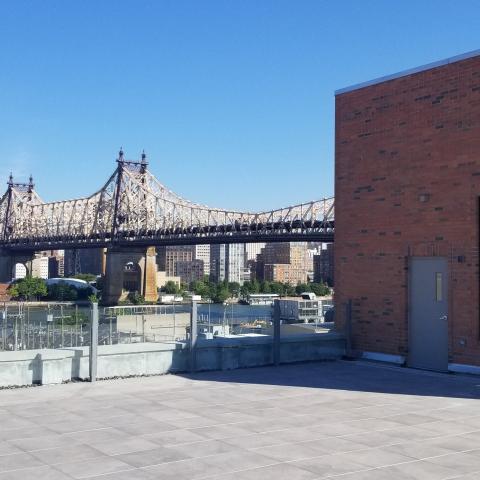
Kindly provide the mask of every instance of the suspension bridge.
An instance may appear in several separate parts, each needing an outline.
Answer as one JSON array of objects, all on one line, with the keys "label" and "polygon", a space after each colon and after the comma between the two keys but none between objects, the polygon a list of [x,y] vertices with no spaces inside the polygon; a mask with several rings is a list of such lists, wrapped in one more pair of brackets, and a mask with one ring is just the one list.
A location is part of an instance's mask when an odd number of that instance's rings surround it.
[{"label": "suspension bridge", "polygon": [[276,241],[332,241],[334,230],[334,198],[327,198],[264,212],[243,212],[211,207],[186,200],[168,189],[151,174],[144,153],[140,161],[125,160],[121,150],[117,160],[117,168],[100,190],[88,197],[54,202],[43,202],[35,190],[32,179],[27,183],[15,183],[10,176],[7,190],[0,201],[0,247],[21,250],[47,250],[54,249],[141,245],[153,246],[175,244],[195,244]]}]

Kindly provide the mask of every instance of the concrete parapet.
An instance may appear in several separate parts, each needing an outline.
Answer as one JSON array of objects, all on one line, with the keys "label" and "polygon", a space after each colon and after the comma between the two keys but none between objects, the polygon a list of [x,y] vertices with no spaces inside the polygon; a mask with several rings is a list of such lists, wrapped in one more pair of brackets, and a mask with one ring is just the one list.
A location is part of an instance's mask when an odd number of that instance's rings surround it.
[{"label": "concrete parapet", "polygon": [[41,350],[30,350],[11,352],[0,352],[0,387],[13,386],[19,386],[37,384],[53,384],[71,380],[72,362],[75,352],[67,350],[56,349],[49,350],[43,349]]},{"label": "concrete parapet", "polygon": [[[66,349],[48,350],[38,350],[0,353],[0,386],[25,385],[36,383],[58,383],[75,378],[84,379],[89,378],[89,351],[87,346]],[[153,375],[185,372],[189,371],[189,350],[187,344],[178,342],[168,343],[136,343],[98,346],[97,378],[140,375]],[[218,338],[211,340],[199,339],[197,343],[196,369],[200,371],[217,370],[226,370],[269,365],[273,364],[273,343],[271,337],[239,337],[237,338]],[[342,357],[345,352],[345,342],[341,335],[333,333],[291,336],[282,338],[280,357],[281,363],[334,359]]]}]

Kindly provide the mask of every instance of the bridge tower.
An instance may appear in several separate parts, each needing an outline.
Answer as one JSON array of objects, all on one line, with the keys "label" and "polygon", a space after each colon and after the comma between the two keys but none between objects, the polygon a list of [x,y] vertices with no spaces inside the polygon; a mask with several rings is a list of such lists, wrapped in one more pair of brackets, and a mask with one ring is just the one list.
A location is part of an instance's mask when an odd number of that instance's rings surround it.
[{"label": "bridge tower", "polygon": [[[146,301],[156,302],[158,298],[157,285],[157,268],[155,247],[117,246],[114,241],[112,246],[107,248],[106,254],[105,279],[102,302],[108,305],[116,304],[127,296],[129,291],[136,291],[144,297]],[[117,161],[118,165],[117,169],[114,204],[114,210],[111,235],[113,240],[117,237],[120,227],[124,219],[121,210],[121,197],[124,192],[123,186],[124,168],[135,169],[141,179],[142,184],[146,182],[144,178],[148,165],[144,151],[139,162],[125,160],[123,150],[120,149]]]},{"label": "bridge tower", "polygon": [[[14,213],[14,204],[18,197],[27,202],[31,202],[34,197],[34,185],[32,176],[30,176],[28,183],[15,183],[12,174],[10,174],[7,184],[8,188],[4,198],[6,197],[6,208],[4,213],[3,224],[4,228],[0,235],[2,239],[6,240],[11,233]],[[28,275],[32,273],[32,264],[34,257],[34,252],[30,251],[18,251],[12,252],[0,248],[0,283],[7,283],[11,281],[13,277],[15,264],[24,264]]]}]

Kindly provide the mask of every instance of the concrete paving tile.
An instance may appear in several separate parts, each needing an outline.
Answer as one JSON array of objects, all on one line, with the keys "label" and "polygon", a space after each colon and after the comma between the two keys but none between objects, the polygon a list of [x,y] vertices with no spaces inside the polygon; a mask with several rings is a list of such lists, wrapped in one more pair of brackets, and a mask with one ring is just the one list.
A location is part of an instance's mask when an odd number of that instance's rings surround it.
[{"label": "concrete paving tile", "polygon": [[28,453],[17,453],[8,455],[0,456],[0,472],[6,472],[6,471],[43,466],[44,464],[39,460],[30,454]]},{"label": "concrete paving tile", "polygon": [[255,450],[256,452],[281,462],[312,458],[329,452],[327,450],[319,451],[318,449],[314,449],[307,445],[303,444],[283,444],[269,447],[262,447]]},{"label": "concrete paving tile", "polygon": [[180,454],[185,458],[189,457],[194,458],[209,456],[216,454],[230,452],[236,448],[229,444],[219,440],[205,440],[197,442],[168,447],[165,448]]},{"label": "concrete paving tile", "polygon": [[412,457],[407,456],[394,452],[388,450],[384,448],[370,448],[365,450],[360,450],[343,454],[343,458],[373,468],[393,465],[406,462],[412,462]]},{"label": "concrete paving tile", "polygon": [[150,473],[144,469],[132,469],[134,470],[121,471],[108,474],[102,474],[97,477],[92,477],[98,480],[158,480],[163,477],[156,476],[154,473]]},{"label": "concrete paving tile", "polygon": [[156,478],[164,480],[177,480],[202,478],[215,475],[220,475],[225,471],[219,466],[207,464],[203,459],[197,458],[190,459],[167,463],[160,465],[142,468],[144,471]]},{"label": "concrete paving tile", "polygon": [[326,451],[330,453],[340,453],[358,450],[365,449],[364,445],[338,437],[331,437],[327,438],[321,439],[315,441],[318,448],[322,451]]},{"label": "concrete paving tile", "polygon": [[42,466],[40,467],[32,468],[12,471],[4,473],[0,473],[0,480],[71,480],[71,477],[59,471],[52,467],[48,466]]},{"label": "concrete paving tile", "polygon": [[111,441],[106,443],[104,442],[92,445],[92,447],[106,455],[117,455],[130,453],[158,448],[159,445],[142,437],[132,437],[124,440],[118,441]]},{"label": "concrete paving tile", "polygon": [[384,450],[419,460],[451,453],[451,450],[441,447],[437,445],[433,445],[427,441],[419,441],[417,442],[407,442],[383,447]]},{"label": "concrete paving tile", "polygon": [[124,425],[123,424],[117,425],[117,429],[125,432],[130,435],[139,435],[155,433],[165,431],[174,430],[176,427],[173,426],[164,422],[157,421],[150,419],[142,419],[138,422]]},{"label": "concrete paving tile", "polygon": [[211,466],[216,468],[220,468],[225,473],[261,467],[278,463],[276,460],[253,451],[240,451],[236,450],[231,452],[223,453],[202,458],[202,461]]},{"label": "concrete paving tile", "polygon": [[321,439],[328,438],[328,433],[322,429],[314,427],[301,427],[299,428],[292,428],[271,432],[270,431],[270,435],[276,439],[281,440],[281,443],[298,443],[307,441],[311,441]]},{"label": "concrete paving tile", "polygon": [[466,423],[462,423],[455,421],[437,421],[437,422],[421,425],[422,429],[432,432],[438,435],[445,435],[462,434],[471,432],[477,428],[473,428]]},{"label": "concrete paving tile", "polygon": [[405,413],[401,414],[389,416],[384,420],[386,420],[404,425],[428,425],[429,423],[439,421],[435,418],[427,415],[422,415],[415,413]]},{"label": "concrete paving tile", "polygon": [[161,446],[170,446],[179,445],[199,441],[203,441],[206,439],[200,435],[196,434],[194,431],[181,429],[173,430],[148,434],[143,435],[142,437],[147,440],[155,443]]},{"label": "concrete paving tile", "polygon": [[334,454],[332,455],[326,455],[319,457],[291,462],[290,465],[298,467],[312,472],[320,478],[331,476],[341,475],[352,472],[364,471],[366,468],[364,464],[357,463],[349,458],[347,454]]},{"label": "concrete paving tile", "polygon": [[101,457],[104,455],[99,451],[87,445],[67,445],[60,447],[38,450],[30,452],[30,454],[44,463],[51,466],[57,464],[73,462],[90,459]]},{"label": "concrete paving tile", "polygon": [[195,413],[174,409],[167,409],[163,407],[159,406],[155,406],[155,409],[144,411],[143,414],[146,417],[152,418],[158,421],[164,421],[168,423],[173,420],[184,418],[195,417]]},{"label": "concrete paving tile", "polygon": [[[65,437],[59,434],[53,434],[49,435],[41,436],[29,438],[13,439],[7,442],[22,450],[28,452],[30,451],[63,446],[66,442]],[[68,438],[67,443],[72,444],[78,444],[77,440],[69,439]]]},{"label": "concrete paving tile", "polygon": [[192,456],[182,452],[174,450],[175,449],[164,447],[158,447],[151,450],[118,455],[114,457],[122,462],[122,463],[130,465],[137,468],[149,466],[191,458]]},{"label": "concrete paving tile", "polygon": [[364,432],[362,433],[342,436],[343,439],[367,447],[377,447],[395,444],[399,442],[390,436],[383,432]]},{"label": "concrete paving tile", "polygon": [[116,458],[106,456],[86,461],[84,461],[60,464],[55,466],[56,469],[76,479],[80,479],[103,475],[110,473],[121,472],[121,471],[134,470],[132,466]]},{"label": "concrete paving tile", "polygon": [[[286,442],[285,437],[278,435],[279,431],[274,433],[257,433],[248,435],[229,438],[222,441],[235,447],[244,448],[255,448],[276,445],[281,444]],[[282,432],[283,435],[286,432]]]},{"label": "concrete paving tile", "polygon": [[458,473],[464,474],[471,473],[476,471],[480,471],[480,457],[463,453],[458,453],[454,454],[450,454],[428,459],[427,461],[440,466],[448,467],[454,469]]},{"label": "concrete paving tile", "polygon": [[361,420],[351,422],[353,426],[359,430],[368,431],[382,431],[397,428],[399,423],[383,419],[373,418]]},{"label": "concrete paving tile", "polygon": [[242,480],[256,480],[260,479],[265,480],[312,480],[318,477],[313,472],[287,464],[278,464],[270,466],[262,467],[256,469],[243,471],[236,473],[236,477]]},{"label": "concrete paving tile", "polygon": [[65,419],[54,423],[49,423],[48,426],[49,430],[60,434],[67,433],[83,432],[84,431],[99,429],[105,426],[101,423],[96,421],[80,420],[76,420],[70,421],[69,419]]},{"label": "concrete paving tile", "polygon": [[218,425],[219,423],[217,420],[210,418],[202,416],[195,416],[180,418],[173,419],[169,421],[169,425],[171,425],[171,429],[177,428],[186,429],[190,429],[198,427],[202,427]]},{"label": "concrete paving tile", "polygon": [[61,438],[63,438],[65,442],[75,441],[79,443],[89,444],[90,445],[103,442],[118,441],[124,440],[128,437],[127,433],[118,429],[111,427],[103,427],[103,428],[70,433],[61,435]]},{"label": "concrete paving tile", "polygon": [[358,433],[363,433],[367,429],[359,427],[355,422],[343,422],[338,422],[311,426],[307,429],[313,434],[314,432],[317,438],[328,436],[343,436]]},{"label": "concrete paving tile", "polygon": [[416,478],[414,477],[408,476],[403,473],[399,473],[398,471],[394,471],[392,467],[386,467],[388,468],[372,469],[349,473],[342,475],[337,478],[340,480],[410,480]]},{"label": "concrete paving tile", "polygon": [[445,480],[453,477],[458,476],[459,472],[451,468],[431,463],[430,461],[416,461],[399,465],[392,466],[387,469],[379,469],[379,471],[385,470],[385,478],[390,478],[390,473],[404,478],[415,480]]},{"label": "concrete paving tile", "polygon": [[450,436],[444,436],[429,440],[427,443],[430,445],[437,446],[452,452],[450,453],[467,451],[475,449],[478,444],[472,442],[471,438],[466,438],[462,436],[454,435]]},{"label": "concrete paving tile", "polygon": [[394,428],[392,429],[382,430],[381,433],[390,436],[393,441],[401,442],[410,441],[417,441],[426,440],[437,437],[441,435],[440,433],[427,430],[422,427],[412,426],[404,426],[402,427]]},{"label": "concrete paving tile", "polygon": [[244,428],[240,425],[236,424],[231,424],[227,425],[220,425],[196,428],[191,430],[194,433],[208,439],[226,439],[243,435],[247,435],[251,432],[248,429]]},{"label": "concrete paving tile", "polygon": [[56,433],[46,427],[40,426],[35,427],[25,427],[17,429],[6,430],[0,429],[0,441],[8,440],[9,441],[19,439],[38,437]]},{"label": "concrete paving tile", "polygon": [[6,441],[0,441],[0,456],[13,454],[16,453],[24,453],[24,451],[13,443]]},{"label": "concrete paving tile", "polygon": [[478,480],[479,477],[480,479],[480,470],[476,471],[469,474],[463,475],[456,477],[455,476],[455,480]]},{"label": "concrete paving tile", "polygon": [[2,430],[9,430],[13,429],[26,428],[36,426],[35,422],[29,419],[23,418],[19,416],[10,414],[2,414],[0,417],[0,425],[2,425]]}]

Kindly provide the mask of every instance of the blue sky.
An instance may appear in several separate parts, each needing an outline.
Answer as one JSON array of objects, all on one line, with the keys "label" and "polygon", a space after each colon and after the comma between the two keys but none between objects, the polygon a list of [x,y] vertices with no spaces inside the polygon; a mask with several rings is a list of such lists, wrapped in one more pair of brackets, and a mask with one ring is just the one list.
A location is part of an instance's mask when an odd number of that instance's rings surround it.
[{"label": "blue sky", "polygon": [[118,147],[123,146],[127,158],[138,158],[143,148],[147,151],[151,171],[167,186],[187,198],[218,207],[255,210],[278,207],[333,194],[334,141],[334,91],[342,87],[480,48],[480,3],[476,0],[449,1],[441,0],[392,1],[226,0],[44,1],[0,0],[0,182],[5,182],[11,169],[18,180],[33,173],[40,194],[46,201],[85,196],[97,190],[114,169]]}]

